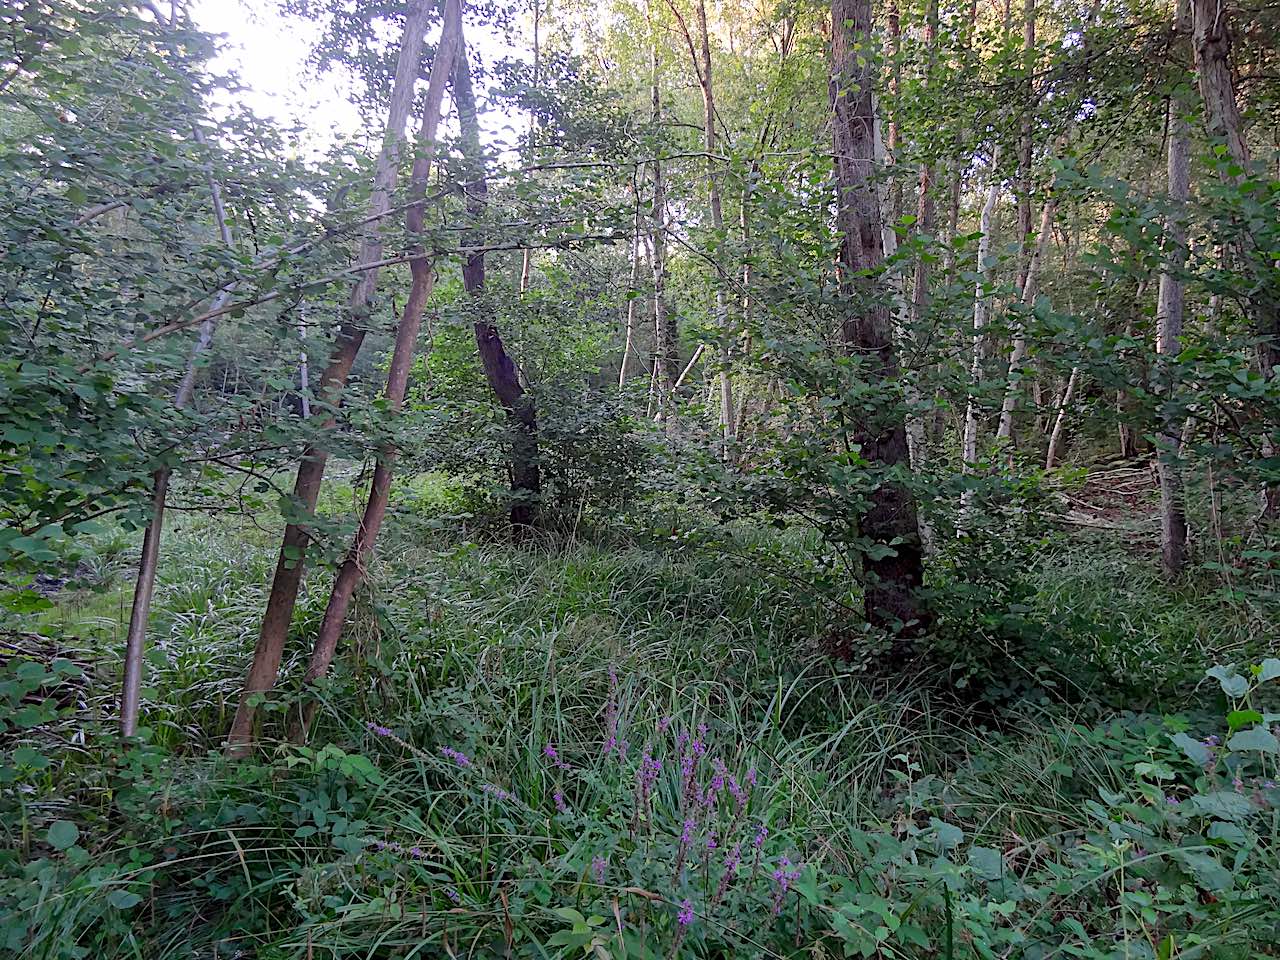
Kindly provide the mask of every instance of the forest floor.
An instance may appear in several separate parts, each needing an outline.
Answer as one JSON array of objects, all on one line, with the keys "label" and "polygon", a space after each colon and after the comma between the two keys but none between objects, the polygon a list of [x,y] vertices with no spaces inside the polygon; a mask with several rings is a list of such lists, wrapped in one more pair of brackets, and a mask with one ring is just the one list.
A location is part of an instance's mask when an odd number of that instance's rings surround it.
[{"label": "forest floor", "polygon": [[[1023,612],[1036,634],[996,651],[1012,665],[951,683],[934,667],[890,680],[821,656],[830,611],[754,554],[804,547],[742,531],[739,557],[619,534],[513,550],[504,539],[466,531],[420,494],[394,512],[367,590],[355,607],[309,748],[278,741],[328,590],[324,574],[309,577],[258,759],[236,764],[219,755],[263,605],[277,538],[269,525],[183,514],[167,539],[153,622],[142,742],[122,751],[109,732],[136,545],[121,532],[104,537],[45,611],[8,619],[6,691],[19,711],[41,702],[54,711],[5,736],[16,763],[4,786],[5,849],[0,858],[0,947],[27,956],[253,957],[512,956],[1254,957],[1274,955],[1280,898],[1274,758],[1233,754],[1218,745],[1245,721],[1223,719],[1228,708],[1267,707],[1266,673],[1237,677],[1250,691],[1228,698],[1204,672],[1218,662],[1254,662],[1266,653],[1266,609],[1209,579],[1170,590],[1138,550],[1100,548],[1087,526],[1070,524],[1040,552]],[[1075,509],[1097,521],[1145,529],[1150,488],[1128,467],[1071,491]]]}]

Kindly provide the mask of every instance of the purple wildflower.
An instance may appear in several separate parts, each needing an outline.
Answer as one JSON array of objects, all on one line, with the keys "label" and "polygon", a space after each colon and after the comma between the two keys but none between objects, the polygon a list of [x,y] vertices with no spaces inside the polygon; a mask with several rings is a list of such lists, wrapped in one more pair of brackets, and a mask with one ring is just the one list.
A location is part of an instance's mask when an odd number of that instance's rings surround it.
[{"label": "purple wildflower", "polygon": [[753,766],[749,768],[746,777],[747,783],[753,788],[757,786],[757,775],[755,767]]},{"label": "purple wildflower", "polygon": [[802,865],[798,865],[793,868],[788,857],[784,856],[780,858],[778,867],[773,871],[772,876],[777,886],[774,894],[773,911],[775,915],[780,914],[784,899],[792,884],[800,876]]},{"label": "purple wildflower", "polygon": [[725,865],[726,875],[731,876],[735,875],[738,868],[741,863],[741,843],[736,843],[731,849],[727,856]]},{"label": "purple wildflower", "polygon": [[1277,785],[1275,781],[1269,780],[1265,780],[1262,785],[1264,789],[1275,789]]},{"label": "purple wildflower", "polygon": [[677,735],[676,742],[676,747],[678,751],[683,751],[683,750],[689,739],[689,733],[682,731]]},{"label": "purple wildflower", "polygon": [[692,902],[688,899],[684,899],[681,904],[681,907],[677,918],[679,926],[683,928],[689,926],[692,922],[694,918],[694,912]]},{"label": "purple wildflower", "polygon": [[611,690],[616,690],[618,683],[618,676],[616,668],[614,665],[610,665],[607,670],[610,683]]},{"label": "purple wildflower", "polygon": [[553,794],[553,800],[558,813],[566,813],[568,810],[562,791],[556,790]]},{"label": "purple wildflower", "polygon": [[762,822],[757,829],[753,842],[753,846],[757,850],[761,849],[768,835],[768,827]]},{"label": "purple wildflower", "polygon": [[709,832],[706,842],[706,846],[707,850],[714,850],[717,846],[717,841],[715,832],[714,830]]},{"label": "purple wildflower", "polygon": [[658,723],[658,730],[659,734],[665,734],[672,721],[672,717],[668,716],[663,716]]},{"label": "purple wildflower", "polygon": [[390,728],[371,722],[369,722],[366,727],[372,732],[381,737],[388,737],[394,735]]},{"label": "purple wildflower", "polygon": [[444,893],[454,904],[460,904],[460,896],[454,887],[450,886],[445,888]]},{"label": "purple wildflower", "polygon": [[592,861],[592,872],[597,884],[604,885],[606,877],[607,861],[603,858],[599,856],[595,856]]},{"label": "purple wildflower", "polygon": [[1210,747],[1217,747],[1220,742],[1220,738],[1216,735],[1209,735],[1203,741],[1204,745]]},{"label": "purple wildflower", "polygon": [[1172,795],[1166,795],[1166,803],[1170,805],[1176,805],[1180,802],[1178,798]]},{"label": "purple wildflower", "polygon": [[1243,786],[1243,781],[1239,777],[1235,777],[1232,781],[1233,788],[1239,791]]},{"label": "purple wildflower", "polygon": [[548,742],[544,747],[542,753],[548,758],[554,761],[559,759],[557,750],[552,743]]},{"label": "purple wildflower", "polygon": [[482,788],[483,792],[490,794],[503,801],[509,800],[513,801],[516,799],[515,794],[508,791],[500,787],[490,784],[485,784]]},{"label": "purple wildflower", "polygon": [[453,761],[460,767],[466,768],[471,766],[471,761],[465,754],[453,748],[445,746],[441,748],[441,754],[447,758]]},{"label": "purple wildflower", "polygon": [[421,859],[425,858],[425,853],[418,846],[413,846],[407,851],[410,856],[416,859]]},{"label": "purple wildflower", "polygon": [[680,843],[685,844],[691,842],[696,825],[695,821],[691,818],[684,820]]}]

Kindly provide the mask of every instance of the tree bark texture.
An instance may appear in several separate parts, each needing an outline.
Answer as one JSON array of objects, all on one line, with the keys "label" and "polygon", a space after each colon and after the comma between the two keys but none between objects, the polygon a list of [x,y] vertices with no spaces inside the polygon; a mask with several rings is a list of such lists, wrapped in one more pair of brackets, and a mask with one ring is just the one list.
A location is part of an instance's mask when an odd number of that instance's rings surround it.
[{"label": "tree bark texture", "polygon": [[[843,282],[850,297],[849,313],[842,324],[842,336],[849,352],[865,362],[865,369],[890,389],[898,377],[889,311],[869,287],[866,275],[880,269],[884,258],[879,195],[873,178],[875,158],[874,62],[872,46],[872,13],[870,0],[832,0],[832,72],[830,92],[834,118],[834,140],[838,189],[837,216],[842,235]],[[875,488],[860,522],[861,532],[877,546],[889,547],[884,556],[866,557],[866,617],[873,626],[914,634],[923,631],[926,619],[917,594],[923,580],[923,556],[917,528],[916,505],[909,488],[889,475]],[[890,403],[890,412],[860,419],[855,438],[868,462],[888,472],[909,469],[905,419],[898,404]]]},{"label": "tree bark texture", "polygon": [[[1156,316],[1157,332],[1157,353],[1171,375],[1167,358],[1179,353],[1184,313],[1184,284],[1180,274],[1186,258],[1187,231],[1183,218],[1185,206],[1190,196],[1190,132],[1187,117],[1190,106],[1183,97],[1176,95],[1170,98],[1167,164],[1167,185],[1170,213],[1165,227],[1173,263],[1160,276]],[[1157,428],[1159,439],[1157,462],[1161,501],[1161,564],[1164,575],[1171,579],[1180,576],[1185,567],[1188,532],[1182,479],[1181,440],[1185,417],[1173,412],[1161,416]],[[1189,37],[1191,30],[1190,0],[1177,0],[1174,29],[1179,38]],[[1177,410],[1176,388],[1171,380],[1170,393],[1166,398],[1171,410]]]},{"label": "tree bark texture", "polygon": [[[309,685],[326,674],[334,656],[354,593],[364,578],[387,510],[396,456],[396,448],[390,442],[381,449],[363,514],[348,552],[337,573],[304,678]],[[435,50],[409,186],[410,204],[406,211],[406,227],[410,237],[420,238],[424,227],[424,200],[430,175],[445,90],[461,43],[461,0],[444,0],[442,34]],[[425,307],[432,290],[434,278],[433,263],[418,239],[411,248],[411,286],[398,324],[384,394],[390,416],[394,418],[402,408]],[[305,708],[299,733],[304,735],[316,705],[313,700]]]},{"label": "tree bark texture", "polygon": [[[535,404],[520,382],[517,366],[506,351],[497,326],[491,322],[477,319],[473,325],[478,351],[487,381],[505,412],[512,431],[511,484],[513,497],[510,516],[514,537],[520,539],[537,526],[541,491],[538,429]],[[487,195],[487,184],[477,112],[466,49],[461,47],[454,68],[453,87],[467,172],[466,193],[469,218],[474,224],[483,213]],[[483,293],[485,284],[485,255],[482,250],[469,255],[463,267],[464,289],[469,296],[476,299]]]},{"label": "tree bark texture", "polygon": [[[304,555],[311,537],[304,522],[287,523],[260,632],[227,742],[228,756],[247,757],[253,746],[257,699],[275,685],[304,570]],[[412,103],[430,7],[425,0],[410,3],[398,57],[383,142],[376,163],[370,209],[369,227],[361,238],[358,263],[372,263],[381,260],[384,243],[380,223],[390,208],[390,195],[395,186],[400,148]],[[345,316],[332,346],[329,359],[316,384],[316,397],[334,411],[364,339],[378,277],[377,269],[363,272],[353,286]],[[293,492],[294,509],[306,516],[314,513],[326,465],[328,452],[318,445],[306,449],[299,464]],[[331,430],[336,422],[333,412],[325,413],[322,429]]]}]

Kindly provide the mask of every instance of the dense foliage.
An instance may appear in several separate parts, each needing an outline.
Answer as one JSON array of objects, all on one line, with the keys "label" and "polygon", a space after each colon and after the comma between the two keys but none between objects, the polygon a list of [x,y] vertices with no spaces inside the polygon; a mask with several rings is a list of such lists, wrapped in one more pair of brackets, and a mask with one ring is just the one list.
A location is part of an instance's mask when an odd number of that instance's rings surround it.
[{"label": "dense foliage", "polygon": [[363,130],[290,129],[252,113],[184,4],[16,0],[0,10],[0,955],[31,957],[718,957],[1247,958],[1275,955],[1280,936],[1280,203],[1277,11],[1252,3],[833,1],[829,4],[679,0],[502,3],[255,0],[254,11],[317,38],[309,69],[345,79]]}]

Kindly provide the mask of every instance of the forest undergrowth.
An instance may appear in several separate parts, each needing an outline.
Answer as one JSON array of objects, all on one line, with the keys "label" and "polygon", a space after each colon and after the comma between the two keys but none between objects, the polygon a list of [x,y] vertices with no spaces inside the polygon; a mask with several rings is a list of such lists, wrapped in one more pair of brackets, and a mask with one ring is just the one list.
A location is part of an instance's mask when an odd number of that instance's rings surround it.
[{"label": "forest undergrowth", "polygon": [[[888,677],[825,656],[830,615],[819,596],[775,575],[779,541],[743,527],[737,555],[615,530],[552,538],[520,550],[457,519],[428,491],[400,502],[334,672],[320,688],[321,718],[306,747],[285,738],[307,643],[323,613],[324,576],[307,581],[282,675],[295,681],[268,704],[260,762],[228,762],[210,732],[227,728],[270,573],[272,532],[242,519],[187,516],[176,527],[158,586],[143,731],[125,748],[111,733],[133,546],[123,535],[102,535],[67,583],[50,587],[53,608],[7,622],[4,689],[17,765],[5,773],[2,946],[20,956],[255,957],[492,956],[1259,957],[1273,952],[1280,913],[1274,752],[1237,734],[1274,701],[1280,662],[1264,659],[1254,617],[1216,591],[1164,588],[1146,560],[1088,545],[1086,530],[1055,537],[1029,575],[1038,584],[1026,618],[1047,628],[1005,665],[959,690],[926,662]],[[1240,670],[1213,666],[1225,651],[1239,653]]]}]

